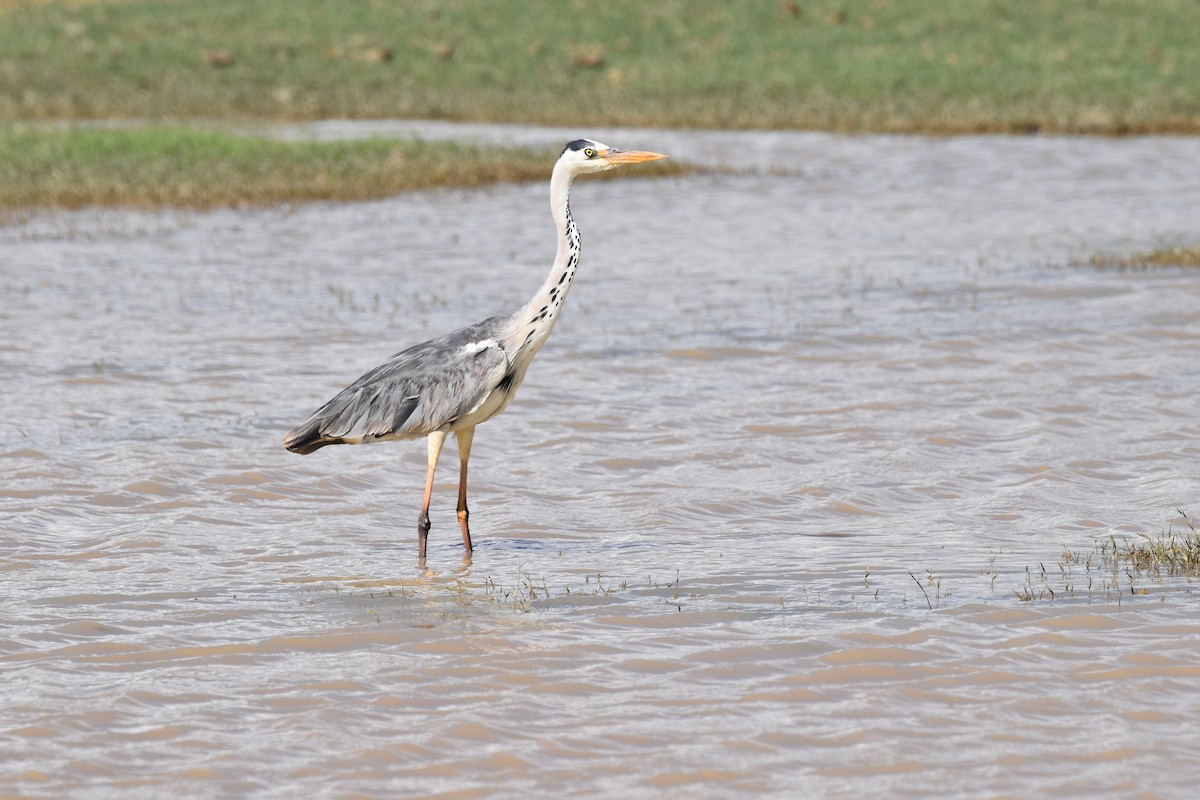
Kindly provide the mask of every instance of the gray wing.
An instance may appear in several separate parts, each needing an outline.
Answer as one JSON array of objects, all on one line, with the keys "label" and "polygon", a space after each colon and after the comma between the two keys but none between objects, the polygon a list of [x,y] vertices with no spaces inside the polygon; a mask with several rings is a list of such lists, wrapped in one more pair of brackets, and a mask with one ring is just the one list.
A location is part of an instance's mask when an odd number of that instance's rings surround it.
[{"label": "gray wing", "polygon": [[385,437],[400,438],[421,436],[437,430],[474,410],[508,375],[512,363],[496,338],[504,317],[495,317],[401,351],[365,374],[330,400],[285,437],[283,446],[295,452],[307,453],[329,444],[362,442]]}]

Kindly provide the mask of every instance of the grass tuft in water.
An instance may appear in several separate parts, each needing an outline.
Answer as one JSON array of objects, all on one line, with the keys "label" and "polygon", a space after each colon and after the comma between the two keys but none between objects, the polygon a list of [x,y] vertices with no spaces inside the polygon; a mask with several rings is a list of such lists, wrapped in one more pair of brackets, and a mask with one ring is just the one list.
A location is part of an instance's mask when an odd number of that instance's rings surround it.
[{"label": "grass tuft in water", "polygon": [[1155,537],[1142,536],[1137,540],[1126,540],[1119,542],[1114,539],[1099,544],[1102,558],[1117,565],[1155,578],[1166,577],[1200,578],[1200,533],[1187,515],[1180,511],[1186,530],[1178,530],[1173,527]]},{"label": "grass tuft in water", "polygon": [[1106,254],[1095,254],[1088,259],[1087,264],[1092,267],[1125,270],[1144,270],[1153,267],[1200,267],[1200,244],[1190,246],[1177,246],[1139,254],[1126,255]]},{"label": "grass tuft in water", "polygon": [[1090,550],[1078,551],[1065,548],[1059,560],[1057,574],[1040,564],[1037,572],[1027,567],[1023,587],[1014,592],[1021,601],[1047,600],[1084,597],[1090,600],[1100,592],[1106,601],[1120,601],[1124,595],[1138,596],[1150,594],[1143,584],[1147,581],[1159,582],[1168,579],[1182,579],[1190,582],[1200,579],[1200,530],[1186,513],[1180,509],[1181,525],[1173,524],[1156,536],[1140,535],[1136,538],[1118,539],[1114,536],[1096,541]]}]

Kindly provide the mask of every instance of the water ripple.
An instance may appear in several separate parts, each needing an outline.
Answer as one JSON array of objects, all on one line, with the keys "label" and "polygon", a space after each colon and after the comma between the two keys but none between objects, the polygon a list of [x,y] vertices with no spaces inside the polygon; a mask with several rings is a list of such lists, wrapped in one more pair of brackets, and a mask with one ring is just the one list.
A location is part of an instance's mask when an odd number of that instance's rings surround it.
[{"label": "water ripple", "polygon": [[[412,558],[425,455],[419,444],[327,449],[302,460],[279,448],[281,433],[346,381],[405,344],[523,302],[552,256],[543,185],[407,195],[375,203],[197,215],[88,212],[35,219],[22,229],[0,229],[0,395],[5,407],[0,463],[0,587],[7,632],[0,645],[6,795],[159,797],[186,784],[207,795],[285,797],[320,785],[339,795],[557,796],[600,785],[608,795],[907,794],[920,785],[951,795],[1149,793],[1185,796],[1198,732],[1192,690],[1200,648],[1193,582],[1147,575],[1140,584],[1060,560],[1098,540],[1158,533],[1197,497],[1200,286],[1189,271],[1107,272],[1061,266],[1093,250],[1144,248],[1194,235],[1200,187],[1178,164],[1200,161],[1193,139],[945,139],[637,131],[610,135],[697,161],[738,152],[737,172],[658,181],[580,184],[574,205],[589,246],[570,309],[511,410],[479,431],[472,459],[475,559],[464,562],[454,517],[453,468],[435,486],[430,567]],[[533,142],[560,132],[504,129]]]}]

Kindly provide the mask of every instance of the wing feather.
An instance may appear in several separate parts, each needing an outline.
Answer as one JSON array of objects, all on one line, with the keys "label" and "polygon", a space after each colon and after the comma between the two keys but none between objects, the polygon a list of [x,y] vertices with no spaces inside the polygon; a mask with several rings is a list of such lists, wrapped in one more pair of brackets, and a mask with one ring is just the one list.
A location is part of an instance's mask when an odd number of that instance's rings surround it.
[{"label": "wing feather", "polygon": [[331,399],[285,437],[284,446],[298,452],[309,452],[327,444],[354,443],[381,437],[404,438],[426,435],[472,412],[503,381],[511,366],[509,358],[494,336],[503,318],[497,317],[402,351],[366,373]]}]

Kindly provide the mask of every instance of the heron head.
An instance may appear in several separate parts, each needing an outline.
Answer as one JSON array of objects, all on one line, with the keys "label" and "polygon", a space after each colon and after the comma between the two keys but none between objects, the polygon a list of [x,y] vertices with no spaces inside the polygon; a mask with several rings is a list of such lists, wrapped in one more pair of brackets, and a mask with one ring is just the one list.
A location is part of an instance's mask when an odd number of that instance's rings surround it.
[{"label": "heron head", "polygon": [[625,164],[638,163],[666,158],[666,155],[651,152],[626,150],[610,147],[594,140],[578,139],[567,144],[560,157],[560,162],[565,162],[575,174],[603,171]]}]

